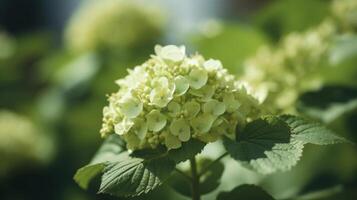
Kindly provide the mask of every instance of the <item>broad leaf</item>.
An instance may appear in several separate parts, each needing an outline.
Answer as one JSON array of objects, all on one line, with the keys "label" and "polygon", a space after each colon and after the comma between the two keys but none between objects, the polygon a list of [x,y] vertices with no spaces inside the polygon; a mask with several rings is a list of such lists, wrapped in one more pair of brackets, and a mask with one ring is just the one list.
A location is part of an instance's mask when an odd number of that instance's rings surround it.
[{"label": "broad leaf", "polygon": [[119,135],[115,134],[111,134],[113,135],[108,136],[92,159],[91,164],[100,163],[110,161],[114,161],[119,154],[125,151],[126,151],[126,147],[125,142],[121,139]]},{"label": "broad leaf", "polygon": [[125,152],[120,155],[120,159],[116,162],[110,164],[105,168],[100,187],[99,193],[106,193],[117,196],[137,196],[144,193],[147,193],[152,190],[159,186],[170,174],[174,168],[174,163],[166,159],[152,159],[146,160],[141,158],[131,157]]},{"label": "broad leaf", "polygon": [[352,111],[357,110],[357,88],[350,87],[344,86],[326,86],[321,89],[317,91],[313,91],[303,94],[300,98],[298,107],[299,111],[319,120],[323,121],[325,123],[329,123],[341,116]]},{"label": "broad leaf", "polygon": [[202,151],[205,146],[205,143],[195,139],[190,139],[189,141],[182,143],[182,146],[178,149],[174,149],[170,150],[168,154],[169,158],[177,163],[188,160],[188,159],[193,157]]},{"label": "broad leaf", "polygon": [[90,183],[95,177],[101,173],[105,166],[105,164],[103,163],[100,163],[96,164],[90,164],[79,169],[74,176],[74,179],[81,188],[86,189],[87,189]]},{"label": "broad leaf", "polygon": [[300,117],[289,115],[283,115],[279,116],[268,116],[251,122],[241,131],[238,130],[236,142],[227,138],[224,139],[224,145],[230,155],[245,166],[260,173],[267,174],[275,172],[288,170],[298,162],[300,157],[301,157],[304,144],[310,143],[312,144],[323,145],[347,142],[344,138],[335,135],[329,130],[320,124],[308,121]]},{"label": "broad leaf", "polygon": [[302,154],[303,142],[291,138],[289,126],[277,117],[268,116],[264,118],[256,120],[248,124],[242,131],[237,133],[237,140],[235,141],[225,138],[224,141],[224,145],[230,155],[245,166],[260,173],[267,174],[275,172],[279,170],[282,171],[288,170],[296,164]]},{"label": "broad leaf", "polygon": [[159,146],[155,149],[149,149],[137,150],[135,151],[131,154],[132,156],[146,159],[154,157],[160,157],[164,158],[164,157],[175,162],[175,163],[179,163],[187,160],[193,157],[202,151],[205,145],[205,143],[200,141],[196,139],[190,139],[189,141],[182,143],[181,147],[177,149],[172,149],[168,151],[167,150],[164,146]]},{"label": "broad leaf", "polygon": [[304,143],[309,143],[319,145],[325,145],[339,143],[347,142],[345,139],[336,135],[331,131],[322,125],[318,123],[312,123],[300,117],[289,115],[283,115],[279,117],[279,118],[285,122],[290,128],[291,133],[293,138]]},{"label": "broad leaf", "polygon": [[74,176],[74,180],[78,183],[78,185],[84,189],[87,189],[91,181],[97,176],[102,173],[103,170],[108,163],[116,161],[118,158],[119,154],[125,151],[125,143],[121,140],[119,136],[115,134],[113,134],[108,137],[95,155],[91,162],[87,165],[79,169]]},{"label": "broad leaf", "polygon": [[238,199],[249,200],[274,200],[274,198],[265,191],[259,187],[258,186],[250,185],[242,185],[235,188],[231,191],[227,192],[222,192],[218,195],[217,200],[234,200]]}]

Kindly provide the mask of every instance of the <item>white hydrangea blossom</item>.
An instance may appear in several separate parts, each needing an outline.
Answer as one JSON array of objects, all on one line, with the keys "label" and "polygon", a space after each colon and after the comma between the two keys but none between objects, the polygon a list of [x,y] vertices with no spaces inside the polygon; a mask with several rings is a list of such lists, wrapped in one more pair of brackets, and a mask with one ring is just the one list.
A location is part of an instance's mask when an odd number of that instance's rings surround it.
[{"label": "white hydrangea blossom", "polygon": [[6,59],[13,55],[13,54],[15,51],[15,43],[14,39],[5,32],[4,32],[0,30],[0,62],[2,59]]},{"label": "white hydrangea blossom", "polygon": [[66,43],[70,50],[82,52],[90,50],[107,49],[113,50],[120,49],[131,49],[142,45],[155,43],[161,35],[164,22],[163,14],[159,8],[152,6],[143,5],[139,2],[132,0],[99,0],[101,1],[91,0],[92,1],[85,2],[70,20],[65,32]]},{"label": "white hydrangea blossom", "polygon": [[302,33],[292,33],[286,36],[276,48],[272,48],[265,46],[259,49],[256,55],[245,62],[245,70],[243,74],[242,79],[250,83],[250,89],[267,108],[270,108],[270,112],[276,113],[285,112],[295,112],[295,104],[299,94],[308,90],[316,89],[321,86],[324,80],[320,72],[323,66],[329,66],[326,62],[329,52],[329,48],[333,43],[335,37],[350,31],[357,24],[352,20],[357,18],[352,16],[357,16],[357,1],[351,0],[335,0],[332,5],[334,17],[326,19],[318,26]]},{"label": "white hydrangea blossom", "polygon": [[260,109],[257,100],[250,96],[241,84],[223,68],[220,61],[211,59],[205,60],[201,55],[186,56],[185,47],[181,46],[168,45],[163,47],[155,46],[155,54],[149,60],[129,71],[128,75],[124,78],[116,81],[120,88],[117,92],[109,95],[109,105],[104,108],[103,126],[100,132],[104,136],[112,132],[121,135],[127,143],[129,149],[155,148],[159,145],[163,145],[170,149],[178,148],[193,137],[205,142],[213,142],[223,135],[234,137],[236,124],[244,125],[248,120],[257,116]]},{"label": "white hydrangea blossom", "polygon": [[301,92],[319,87],[322,82],[322,78],[319,72],[322,62],[327,55],[331,39],[335,34],[336,30],[331,21],[327,20],[318,27],[301,34],[297,33],[293,33],[286,36],[275,50],[265,46],[259,49],[258,53],[253,57],[249,59],[245,62],[245,72],[242,79],[250,83],[253,91],[260,97],[259,100],[268,106],[271,112],[294,112],[294,107],[296,100]]},{"label": "white hydrangea blossom", "polygon": [[47,162],[51,155],[53,149],[52,144],[49,139],[40,133],[39,130],[35,124],[25,117],[5,110],[0,110],[0,155],[2,162],[0,162],[0,175],[3,175],[10,171],[24,166],[24,164],[30,161],[33,164],[41,162]]},{"label": "white hydrangea blossom", "polygon": [[338,20],[338,23],[342,25],[344,29],[352,29],[356,30],[357,26],[357,1],[355,0],[334,0],[332,4],[332,9],[334,17]]}]

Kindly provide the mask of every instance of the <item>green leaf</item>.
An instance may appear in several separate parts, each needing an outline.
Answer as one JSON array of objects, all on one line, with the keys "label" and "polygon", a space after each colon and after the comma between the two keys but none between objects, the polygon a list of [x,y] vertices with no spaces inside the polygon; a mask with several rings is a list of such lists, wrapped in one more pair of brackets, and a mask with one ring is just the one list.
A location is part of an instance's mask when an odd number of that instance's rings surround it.
[{"label": "green leaf", "polygon": [[320,120],[325,123],[329,123],[333,121],[347,113],[357,110],[357,88],[345,86],[326,86],[317,91],[313,91],[307,92],[300,96],[299,100],[298,109],[299,111],[312,117]]},{"label": "green leaf", "polygon": [[279,117],[279,118],[285,122],[290,128],[291,133],[293,134],[292,137],[299,141],[303,142],[304,143],[309,143],[319,145],[324,145],[340,143],[347,142],[347,140],[341,137],[334,134],[333,132],[322,125],[318,123],[310,122],[300,117],[289,115],[283,115]]},{"label": "green leaf", "polygon": [[357,37],[356,35],[348,34],[335,38],[334,44],[332,46],[330,50],[329,61],[332,65],[336,65],[341,63],[349,59],[354,58],[357,56]]},{"label": "green leaf", "polygon": [[103,162],[114,161],[120,153],[126,151],[126,146],[125,142],[121,139],[119,135],[115,134],[111,134],[113,135],[109,135],[103,143],[97,152],[94,156],[90,164],[102,163]]},{"label": "green leaf", "polygon": [[146,160],[141,158],[131,157],[126,153],[122,153],[118,161],[110,164],[105,168],[100,187],[99,193],[106,193],[117,196],[137,196],[142,194],[147,193],[159,186],[170,174],[174,168],[174,163],[169,160],[164,158],[156,159],[152,159]]},{"label": "green leaf", "polygon": [[89,185],[89,184],[95,177],[101,173],[105,166],[105,164],[103,163],[100,163],[96,164],[91,164],[83,167],[78,170],[74,176],[74,179],[79,186],[84,189],[87,189]]},{"label": "green leaf", "polygon": [[115,134],[108,136],[107,138],[98,151],[95,155],[91,162],[87,165],[79,169],[74,176],[74,180],[76,181],[78,185],[84,189],[87,189],[91,181],[97,176],[102,173],[103,170],[108,163],[116,161],[118,159],[118,155],[124,151],[125,151],[125,144],[123,140],[121,140],[119,136]]},{"label": "green leaf", "polygon": [[274,200],[274,198],[265,191],[259,187],[258,186],[250,185],[242,185],[235,188],[231,191],[227,192],[222,192],[218,195],[217,200],[234,200],[238,199],[251,200]]},{"label": "green leaf", "polygon": [[216,162],[213,164],[211,159],[203,159],[198,161],[198,171],[200,174],[200,192],[203,196],[203,194],[207,194],[213,191],[219,186],[221,182],[221,178],[224,171],[224,166],[222,162]]},{"label": "green leaf", "polygon": [[224,141],[224,145],[230,155],[245,166],[260,173],[267,174],[275,172],[288,170],[297,163],[302,154],[303,146],[303,142],[294,139],[290,137],[290,130],[286,123],[276,117],[268,116],[267,117],[253,121],[246,126],[242,131],[237,134],[237,140],[235,141],[225,138]]},{"label": "green leaf", "polygon": [[[197,163],[198,173],[200,174],[199,185],[200,194],[202,195],[207,194],[211,192],[217,188],[220,184],[220,180],[222,175],[224,171],[224,165],[220,162],[216,162],[212,165],[213,160],[206,158],[200,158]],[[191,177],[190,171],[191,170],[187,169],[182,171],[185,175],[177,172],[173,173],[167,181],[166,183],[172,187],[175,191],[185,196],[190,197],[192,196],[191,190],[192,184],[189,178]]]},{"label": "green leaf", "polygon": [[205,145],[205,143],[200,141],[196,139],[190,139],[189,141],[182,143],[182,146],[178,149],[173,149],[168,152],[168,158],[178,163],[185,161],[193,157],[202,151]]}]

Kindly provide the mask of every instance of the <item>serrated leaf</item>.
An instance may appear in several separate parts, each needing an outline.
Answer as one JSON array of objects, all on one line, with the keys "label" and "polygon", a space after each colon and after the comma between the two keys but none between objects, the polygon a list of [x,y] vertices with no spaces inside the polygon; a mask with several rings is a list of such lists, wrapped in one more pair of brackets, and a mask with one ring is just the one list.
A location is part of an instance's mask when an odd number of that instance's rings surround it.
[{"label": "serrated leaf", "polygon": [[131,153],[131,156],[146,159],[151,159],[157,157],[166,158],[175,162],[175,163],[179,163],[187,160],[193,157],[202,151],[204,147],[206,144],[196,139],[190,139],[189,141],[185,142],[183,142],[181,147],[177,149],[175,149],[167,150],[167,148],[163,146],[158,146],[157,148],[153,149],[147,149],[137,150]]},{"label": "serrated leaf", "polygon": [[298,110],[303,113],[320,120],[325,123],[329,123],[335,120],[341,116],[352,111],[357,109],[357,88],[350,87],[346,86],[325,86],[319,90],[307,92],[301,95],[299,99]]},{"label": "serrated leaf", "polygon": [[174,163],[167,159],[156,159],[146,160],[141,158],[131,157],[126,153],[122,153],[120,157],[116,163],[112,163],[105,168],[100,187],[99,193],[106,193],[117,196],[137,196],[144,193],[147,193],[152,190],[159,186],[170,174],[174,168]]},{"label": "serrated leaf", "polygon": [[108,136],[99,149],[94,156],[90,164],[100,163],[110,161],[114,161],[119,154],[125,151],[126,151],[126,147],[125,142],[121,139],[119,135],[115,134],[113,134]]},{"label": "serrated leaf", "polygon": [[97,176],[102,173],[103,170],[108,163],[113,162],[117,160],[119,155],[124,151],[125,151],[125,144],[123,140],[117,135],[114,134],[107,137],[107,138],[97,152],[91,162],[87,165],[79,169],[74,176],[74,180],[76,181],[78,185],[84,189],[87,189],[91,181]]},{"label": "serrated leaf", "polygon": [[168,156],[169,158],[177,163],[185,161],[193,157],[202,151],[205,145],[205,143],[200,141],[196,139],[190,139],[189,141],[182,143],[182,146],[178,149],[173,149],[168,152]]},{"label": "serrated leaf", "polygon": [[250,122],[242,131],[238,133],[236,142],[227,138],[224,139],[224,145],[230,155],[245,166],[260,173],[267,174],[275,172],[288,170],[297,163],[302,154],[303,146],[303,142],[291,138],[289,127],[282,121],[276,117],[270,116]]},{"label": "serrated leaf", "polygon": [[347,140],[341,137],[334,134],[333,132],[322,125],[318,123],[316,123],[310,122],[300,117],[289,115],[283,115],[279,117],[279,118],[285,122],[290,128],[292,135],[293,138],[304,143],[309,143],[319,145],[324,145],[340,143],[347,142]]},{"label": "serrated leaf", "polygon": [[234,200],[238,199],[255,200],[274,200],[274,198],[272,196],[262,189],[260,187],[252,185],[242,185],[235,188],[231,191],[227,192],[222,192],[218,195],[217,200]]},{"label": "serrated leaf", "polygon": [[[222,162],[217,162],[211,165],[213,161],[207,158],[203,158],[198,160],[197,165],[197,170],[200,175],[199,182],[199,190],[201,195],[207,194],[211,192],[217,188],[220,184],[220,180],[222,175],[224,171],[224,166]],[[167,181],[166,183],[172,187],[175,191],[185,196],[190,197],[192,196],[191,185],[191,181],[187,177],[191,177],[190,170],[186,169],[181,171],[186,174],[186,177],[177,172],[173,173]],[[208,165],[210,167],[207,169]]]},{"label": "serrated leaf", "polygon": [[101,173],[105,166],[105,164],[103,163],[100,163],[96,164],[91,164],[83,167],[78,170],[74,176],[74,179],[79,186],[84,189],[87,189],[91,180]]}]

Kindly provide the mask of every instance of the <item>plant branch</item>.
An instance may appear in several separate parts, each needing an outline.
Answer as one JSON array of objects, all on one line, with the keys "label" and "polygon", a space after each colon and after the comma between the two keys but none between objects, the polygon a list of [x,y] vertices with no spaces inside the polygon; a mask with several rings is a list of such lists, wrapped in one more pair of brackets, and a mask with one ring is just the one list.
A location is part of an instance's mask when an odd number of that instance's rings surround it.
[{"label": "plant branch", "polygon": [[179,169],[175,168],[175,171],[181,175],[185,178],[190,182],[192,181],[191,177]]},{"label": "plant branch", "polygon": [[228,152],[226,152],[220,156],[209,164],[206,168],[202,169],[200,173],[199,172],[199,176],[202,176],[204,174],[213,166],[226,156],[228,155]]},{"label": "plant branch", "polygon": [[194,157],[190,159],[191,170],[192,180],[192,200],[200,200],[200,196],[199,183],[199,175],[197,171],[197,165],[195,157]]}]

